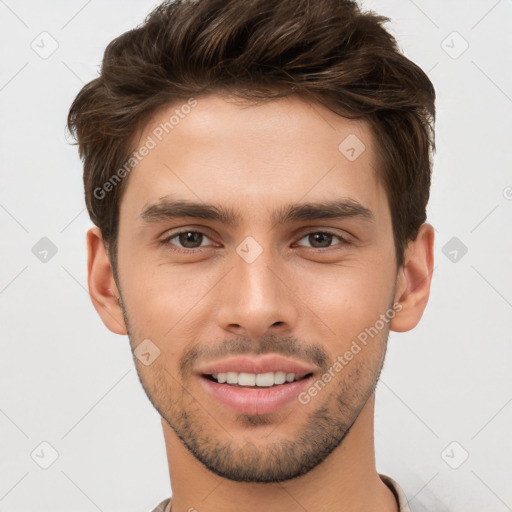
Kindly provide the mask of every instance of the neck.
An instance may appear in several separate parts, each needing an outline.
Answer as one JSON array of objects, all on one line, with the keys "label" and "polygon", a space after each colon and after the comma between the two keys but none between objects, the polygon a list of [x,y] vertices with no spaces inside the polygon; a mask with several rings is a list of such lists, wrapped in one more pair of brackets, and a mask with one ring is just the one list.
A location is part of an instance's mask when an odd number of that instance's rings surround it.
[{"label": "neck", "polygon": [[375,466],[373,422],[375,393],[367,402],[344,440],[323,462],[307,473],[291,480],[277,483],[259,483],[237,482],[220,477],[203,466],[188,450],[168,424],[162,419],[172,490],[172,512],[192,511],[209,512],[239,512],[242,502],[244,512],[280,512],[284,509],[290,512],[308,511],[337,512],[341,510],[350,510],[354,512],[398,512],[398,505],[392,492],[380,479]]}]

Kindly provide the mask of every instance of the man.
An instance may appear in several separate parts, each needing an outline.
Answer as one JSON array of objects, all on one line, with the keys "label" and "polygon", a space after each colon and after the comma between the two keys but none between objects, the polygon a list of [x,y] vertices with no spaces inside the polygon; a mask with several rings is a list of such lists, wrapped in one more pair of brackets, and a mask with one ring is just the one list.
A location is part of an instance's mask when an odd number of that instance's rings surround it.
[{"label": "man", "polygon": [[[425,222],[430,183],[435,93],[427,75],[400,53],[392,36],[382,26],[388,19],[360,11],[355,2],[332,0],[186,0],[158,6],[140,27],[116,38],[106,49],[101,74],[82,89],[71,107],[67,124],[76,137],[84,164],[85,199],[94,227],[87,233],[89,293],[105,325],[116,334],[128,334],[140,382],[162,419],[172,488],[172,512],[261,511],[409,511],[405,495],[395,480],[376,471],[373,433],[375,390],[384,361],[389,331],[408,331],[418,324],[428,300],[433,264],[433,228]],[[154,510],[170,512],[170,498]]]}]

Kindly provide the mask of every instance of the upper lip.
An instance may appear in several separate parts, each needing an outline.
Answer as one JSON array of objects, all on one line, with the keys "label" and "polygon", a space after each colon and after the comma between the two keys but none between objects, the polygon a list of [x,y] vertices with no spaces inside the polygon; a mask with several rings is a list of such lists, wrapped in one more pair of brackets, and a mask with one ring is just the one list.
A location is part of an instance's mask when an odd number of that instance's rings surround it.
[{"label": "upper lip", "polygon": [[305,364],[276,355],[266,355],[257,357],[241,356],[234,357],[205,365],[198,370],[198,374],[205,375],[232,372],[240,373],[243,372],[257,374],[282,371],[286,373],[295,373],[297,380],[310,373],[314,373],[315,369]]}]

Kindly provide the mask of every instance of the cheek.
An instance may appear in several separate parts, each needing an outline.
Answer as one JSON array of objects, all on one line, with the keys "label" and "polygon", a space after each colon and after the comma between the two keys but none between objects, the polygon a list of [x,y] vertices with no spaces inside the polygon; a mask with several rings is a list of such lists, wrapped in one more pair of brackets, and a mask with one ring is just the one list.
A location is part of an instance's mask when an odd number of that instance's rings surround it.
[{"label": "cheek", "polygon": [[336,340],[337,350],[341,350],[354,339],[366,328],[374,325],[381,315],[387,311],[390,305],[388,300],[392,295],[392,273],[376,263],[366,261],[345,266],[331,267],[327,272],[302,272],[300,280],[294,281],[300,283],[297,295],[304,298],[304,302],[307,306],[306,310],[311,316],[314,324],[322,323],[328,326],[330,335]]},{"label": "cheek", "polygon": [[133,265],[137,270],[125,274],[123,281],[123,297],[132,322],[144,336],[162,340],[173,337],[177,332],[181,334],[191,315],[198,322],[198,315],[201,311],[201,302],[212,288],[217,280],[210,272],[198,270],[194,272],[189,268],[168,265],[146,264]]}]

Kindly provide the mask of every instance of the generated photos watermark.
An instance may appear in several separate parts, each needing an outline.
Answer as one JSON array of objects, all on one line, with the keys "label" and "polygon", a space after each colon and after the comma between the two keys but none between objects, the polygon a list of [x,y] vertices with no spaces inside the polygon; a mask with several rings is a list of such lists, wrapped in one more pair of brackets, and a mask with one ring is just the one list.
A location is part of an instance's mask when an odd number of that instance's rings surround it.
[{"label": "generated photos watermark", "polygon": [[162,141],[164,137],[172,131],[192,110],[198,103],[195,98],[189,98],[187,102],[174,110],[174,114],[170,116],[168,120],[161,123],[152,130],[152,134],[148,135],[144,143],[128,157],[124,165],[120,168],[100,187],[96,187],[93,192],[94,197],[99,200],[104,199],[107,193],[112,191],[150,152],[153,149]]},{"label": "generated photos watermark", "polygon": [[372,339],[379,334],[390,321],[402,310],[403,306],[399,303],[394,303],[392,307],[387,309],[385,313],[380,314],[379,319],[371,326],[366,328],[357,335],[357,339],[352,341],[350,348],[345,351],[343,355],[338,355],[335,361],[328,370],[321,375],[307,390],[300,393],[298,397],[299,402],[304,405],[310,403],[311,399],[324,389],[329,382],[335,378],[337,374],[343,370],[355,356],[361,352],[363,348],[367,346],[370,337]]}]

